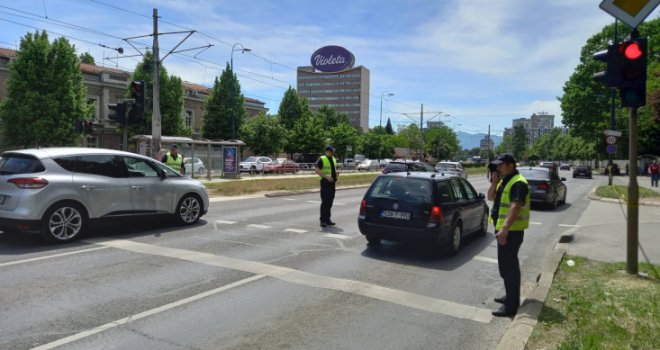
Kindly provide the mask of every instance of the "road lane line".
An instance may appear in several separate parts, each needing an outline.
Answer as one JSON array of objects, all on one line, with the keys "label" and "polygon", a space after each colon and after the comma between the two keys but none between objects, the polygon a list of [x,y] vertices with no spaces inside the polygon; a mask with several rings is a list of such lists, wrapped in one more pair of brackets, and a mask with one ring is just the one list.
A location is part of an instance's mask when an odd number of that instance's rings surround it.
[{"label": "road lane line", "polygon": [[560,224],[557,226],[564,227],[580,227],[580,225],[574,225],[564,224]]},{"label": "road lane line", "polygon": [[308,203],[316,204],[320,204],[323,202],[319,201],[305,201]]},{"label": "road lane line", "polygon": [[473,257],[473,260],[477,260],[491,263],[498,264],[498,260],[496,258],[492,258],[480,256],[477,256]]},{"label": "road lane line", "polygon": [[140,319],[190,303],[246,284],[260,279],[266,277],[265,275],[256,275],[251,277],[241,280],[186,298],[145,311],[137,314],[113,321],[89,330],[45,344],[32,348],[32,350],[43,350],[52,349],[90,336]]},{"label": "road lane line", "polygon": [[336,205],[343,206],[347,205],[344,203],[334,202],[333,204]]},{"label": "road lane line", "polygon": [[542,223],[538,222],[529,222],[530,225],[542,225]]},{"label": "road lane line", "polygon": [[348,236],[340,234],[335,234],[329,233],[331,234],[325,234],[324,237],[334,238],[338,239],[342,239],[343,240],[351,238],[351,236]]},{"label": "road lane line", "polygon": [[110,240],[99,244],[137,253],[168,257],[218,267],[232,269],[276,278],[290,283],[351,293],[420,310],[483,323],[489,323],[492,319],[491,310],[457,303],[414,293],[381,286],[365,282],[327,276],[301,271],[290,268],[253,261],[194,251],[153,245],[125,240]]},{"label": "road lane line", "polygon": [[109,248],[104,246],[102,247],[98,247],[87,249],[69,252],[63,253],[44,256],[33,258],[21,260],[2,263],[0,265],[2,267],[14,265],[31,262],[48,259],[59,257],[72,255],[76,254],[89,252]]},{"label": "road lane line", "polygon": [[245,226],[255,228],[262,229],[268,229],[273,228],[270,226],[255,224],[249,224]]},{"label": "road lane line", "polygon": [[287,228],[287,229],[283,230],[287,232],[300,233],[305,233],[309,231],[307,230],[298,229]]},{"label": "road lane line", "polygon": [[282,198],[282,200],[289,201],[295,201],[295,199],[287,198]]},{"label": "road lane line", "polygon": [[235,221],[230,221],[218,220],[213,221],[216,223],[223,224],[234,224],[237,222]]}]

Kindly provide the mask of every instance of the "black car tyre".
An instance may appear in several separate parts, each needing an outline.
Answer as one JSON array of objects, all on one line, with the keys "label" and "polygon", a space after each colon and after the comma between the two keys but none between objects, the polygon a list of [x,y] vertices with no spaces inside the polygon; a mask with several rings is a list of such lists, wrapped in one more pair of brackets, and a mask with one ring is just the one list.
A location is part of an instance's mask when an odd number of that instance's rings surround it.
[{"label": "black car tyre", "polygon": [[88,219],[85,209],[78,203],[70,201],[64,201],[55,204],[48,209],[42,218],[41,227],[41,234],[46,241],[54,243],[62,243],[71,241],[81,236],[85,231]]},{"label": "black car tyre", "polygon": [[488,227],[489,222],[489,218],[488,211],[486,210],[484,210],[484,212],[481,222],[479,230],[477,231],[477,235],[482,237],[486,235]]},{"label": "black car tyre", "polygon": [[454,255],[460,250],[462,238],[462,230],[461,223],[457,221],[452,227],[451,232],[449,243],[446,248],[449,255]]},{"label": "black car tyre", "polygon": [[187,194],[180,200],[177,206],[176,214],[176,218],[179,223],[185,225],[190,225],[196,223],[199,219],[201,215],[202,209],[202,204],[199,198],[195,195],[191,194]]},{"label": "black car tyre", "polygon": [[197,170],[197,172],[199,175],[203,175],[205,172],[205,168],[201,167]]},{"label": "black car tyre", "polygon": [[255,166],[251,166],[250,169],[250,174],[254,174],[256,172],[256,168]]},{"label": "black car tyre", "polygon": [[369,245],[380,245],[382,238],[376,235],[370,234],[365,235]]}]

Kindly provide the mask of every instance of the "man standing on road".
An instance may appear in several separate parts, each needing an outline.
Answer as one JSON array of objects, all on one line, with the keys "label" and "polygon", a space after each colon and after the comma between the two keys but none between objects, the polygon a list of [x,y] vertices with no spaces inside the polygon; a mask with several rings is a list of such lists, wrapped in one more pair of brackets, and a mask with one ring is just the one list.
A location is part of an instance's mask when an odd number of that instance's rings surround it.
[{"label": "man standing on road", "polygon": [[657,161],[653,160],[652,160],[648,167],[648,171],[651,177],[651,187],[658,187],[658,181],[660,177],[660,166]]},{"label": "man standing on road", "polygon": [[520,302],[521,275],[518,257],[518,252],[522,243],[525,229],[529,227],[530,209],[530,193],[527,181],[516,169],[516,159],[510,154],[499,155],[493,163],[496,167],[496,171],[491,173],[491,183],[488,193],[488,200],[493,200],[492,217],[496,218],[495,233],[498,243],[498,262],[500,274],[504,281],[506,295],[493,300],[504,305],[491,312],[495,316],[511,316],[516,315]]},{"label": "man standing on road", "polygon": [[180,174],[185,175],[185,168],[183,162],[183,156],[178,154],[178,148],[176,144],[172,144],[170,147],[170,151],[162,158],[161,162],[169,166],[173,169],[180,172]]},{"label": "man standing on road", "polygon": [[317,160],[315,172],[320,178],[320,193],[322,202],[320,208],[320,227],[326,227],[330,225],[335,225],[335,223],[331,221],[331,210],[335,195],[335,186],[339,173],[337,169],[337,163],[334,154],[335,149],[331,146],[327,146],[325,150],[325,155],[322,156]]}]

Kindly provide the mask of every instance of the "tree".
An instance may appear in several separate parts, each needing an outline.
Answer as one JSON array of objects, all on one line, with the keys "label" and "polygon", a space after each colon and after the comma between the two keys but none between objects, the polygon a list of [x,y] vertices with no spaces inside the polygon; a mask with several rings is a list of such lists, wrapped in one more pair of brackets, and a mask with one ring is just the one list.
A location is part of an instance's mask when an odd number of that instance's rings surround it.
[{"label": "tree", "polygon": [[513,147],[513,139],[512,135],[507,135],[503,137],[502,142],[498,145],[496,149],[498,154],[508,153],[512,153]]},{"label": "tree", "polygon": [[[175,76],[168,76],[166,68],[161,66],[159,70],[159,87],[160,101],[161,123],[161,131],[162,135],[173,136],[189,136],[191,133],[191,129],[185,126],[182,113],[184,100],[183,95],[183,85],[181,79]],[[152,52],[147,51],[143,57],[143,61],[137,64],[132,76],[132,81],[146,81],[146,88],[145,92],[148,99],[153,95],[153,62],[154,58]],[[151,134],[153,109],[153,103],[147,103],[147,114],[145,118],[137,123],[129,126],[129,135],[142,134]],[[127,89],[126,97],[130,99],[131,91],[130,86]]]},{"label": "tree", "polygon": [[391,121],[389,117],[388,116],[386,127],[385,127],[387,134],[392,135],[396,134],[395,133],[392,127]]},{"label": "tree", "polygon": [[518,125],[514,127],[514,131],[512,143],[513,149],[513,154],[516,159],[522,159],[523,156],[527,149],[527,131],[523,125]]},{"label": "tree", "polygon": [[431,155],[438,160],[447,160],[455,158],[460,150],[460,142],[457,136],[451,128],[444,126],[437,127],[433,127],[427,130],[424,135],[425,142],[424,146],[425,148],[425,152]]},{"label": "tree", "polygon": [[385,143],[385,139],[383,134],[371,130],[365,134],[362,139],[359,148],[362,154],[364,154],[367,158],[376,159],[386,157],[381,157]]},{"label": "tree", "polygon": [[327,133],[327,138],[329,142],[336,150],[335,155],[338,159],[343,159],[347,154],[347,147],[350,146],[356,149],[359,135],[355,127],[346,123],[342,123],[330,129]]},{"label": "tree", "polygon": [[[239,131],[247,114],[244,104],[244,99],[240,92],[240,87],[236,75],[232,75],[229,63],[226,68],[222,73],[219,80],[216,76],[214,81],[214,85],[205,103],[205,112],[203,118],[203,123],[202,134],[205,138],[217,140],[227,140],[232,138],[232,121],[235,117],[234,123],[235,131]],[[235,110],[235,115],[232,114]]]},{"label": "tree", "polygon": [[93,56],[90,53],[86,52],[81,54],[80,53],[79,58],[81,63],[95,65],[95,60]]},{"label": "tree", "polygon": [[261,113],[245,123],[242,127],[240,132],[242,139],[246,144],[255,154],[270,155],[281,153],[285,142],[284,138],[286,131],[279,121],[277,117],[267,115],[263,113]]},{"label": "tree", "polygon": [[74,132],[73,127],[76,120],[88,119],[92,112],[92,106],[87,103],[87,94],[75,49],[65,38],[59,38],[50,43],[46,32],[29,33],[21,39],[20,47],[15,61],[10,64],[7,85],[7,96],[0,106],[0,116],[4,130],[6,144],[14,146],[32,147],[37,146],[73,146],[81,135]]},{"label": "tree", "polygon": [[406,127],[400,127],[397,136],[397,143],[398,147],[403,147],[408,148],[412,150],[420,150],[422,147],[422,142],[421,133],[419,127],[415,124],[411,124]]},{"label": "tree", "polygon": [[291,130],[295,125],[308,111],[307,104],[302,102],[303,98],[299,98],[296,90],[289,86],[280,104],[278,112],[279,117],[282,124],[286,129]]},{"label": "tree", "polygon": [[340,113],[335,109],[326,105],[322,105],[317,111],[316,114],[320,116],[324,123],[324,128],[326,131],[331,129],[341,124],[351,125],[350,124],[349,120],[346,114]]},{"label": "tree", "polygon": [[319,116],[314,114],[308,113],[298,120],[294,126],[289,141],[289,146],[301,153],[321,153],[327,142],[325,132],[323,128],[323,122]]}]

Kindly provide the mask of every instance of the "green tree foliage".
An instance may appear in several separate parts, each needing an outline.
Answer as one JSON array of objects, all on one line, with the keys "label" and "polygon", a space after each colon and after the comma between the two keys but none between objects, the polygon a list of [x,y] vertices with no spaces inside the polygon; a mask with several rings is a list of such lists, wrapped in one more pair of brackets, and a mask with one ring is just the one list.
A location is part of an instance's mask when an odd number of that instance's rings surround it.
[{"label": "green tree foliage", "polygon": [[264,113],[260,114],[246,122],[242,127],[240,132],[242,139],[246,144],[255,154],[266,155],[271,155],[280,153],[284,145],[286,131],[276,116],[269,116]]},{"label": "green tree foliage", "polygon": [[396,134],[395,133],[392,126],[390,118],[388,116],[386,127],[385,127],[387,134],[392,135]]},{"label": "green tree foliage", "polygon": [[[235,118],[235,128],[238,138],[238,133],[242,126],[247,114],[244,104],[244,99],[241,93],[240,85],[235,74],[233,76],[229,64],[222,73],[219,80],[216,78],[212,89],[205,103],[205,111],[203,121],[202,135],[206,138],[216,140],[227,140],[232,138],[232,119]],[[235,110],[235,117],[233,113]]]},{"label": "green tree foliage", "polygon": [[337,112],[337,110],[333,108],[326,105],[322,105],[315,113],[321,117],[324,123],[324,128],[326,131],[331,129],[341,124],[345,124],[350,125],[349,119],[346,114]]},{"label": "green tree foliage", "polygon": [[290,135],[288,147],[296,152],[307,153],[322,153],[323,150],[327,142],[325,132],[323,128],[323,122],[320,116],[310,113],[306,113],[296,122]]},{"label": "green tree foliage", "polygon": [[280,104],[278,112],[279,117],[282,124],[286,129],[291,130],[295,125],[308,111],[306,100],[303,104],[304,99],[299,97],[295,89],[289,86]]},{"label": "green tree foliage", "polygon": [[[159,69],[159,84],[161,120],[161,131],[162,135],[173,136],[187,136],[191,135],[191,129],[185,126],[182,113],[184,100],[183,93],[183,85],[181,79],[175,76],[168,76],[166,68],[162,66]],[[151,134],[153,109],[152,99],[153,93],[153,64],[154,58],[153,53],[148,51],[144,56],[143,61],[137,64],[132,76],[132,81],[145,81],[147,86],[146,92],[147,102],[147,115],[145,119],[139,123],[129,126],[129,134],[133,135],[138,134]],[[131,98],[130,85],[127,89],[126,97]]]},{"label": "green tree foliage", "polygon": [[411,124],[406,127],[400,127],[396,137],[396,141],[397,147],[401,147],[408,148],[412,150],[421,150],[422,146],[422,142],[421,133],[419,127],[415,124]]},{"label": "green tree foliage", "polygon": [[0,106],[0,116],[4,130],[6,144],[14,146],[72,146],[81,137],[73,131],[74,121],[81,119],[88,119],[92,111],[92,106],[88,105],[87,94],[75,49],[65,38],[59,38],[50,43],[46,32],[29,33],[21,39],[20,48],[15,61],[10,64],[7,86],[7,96]]},{"label": "green tree foliage", "polygon": [[[592,79],[594,73],[605,70],[605,64],[594,60],[593,53],[606,49],[609,41],[613,39],[614,25],[608,25],[600,32],[589,38],[581,51],[580,62],[573,73],[565,84],[563,94],[560,99],[563,116],[563,124],[570,128],[571,135],[579,137],[589,144],[596,144],[600,155],[605,157],[605,145],[603,141],[603,130],[610,128],[610,105],[611,91],[603,84]],[[660,19],[656,18],[639,25],[640,36],[649,36],[648,55],[649,64],[648,71],[647,98],[648,106],[639,109],[638,133],[639,137],[638,148],[640,154],[660,154],[660,123],[654,116],[660,116],[660,59],[655,53],[660,51]],[[617,94],[616,98],[615,129],[624,131],[624,137],[619,139],[616,158],[627,158],[628,115],[628,109],[619,109],[620,102]],[[619,25],[619,32],[618,43],[629,34],[629,28]]]},{"label": "green tree foliage", "polygon": [[496,147],[496,151],[499,156],[499,154],[508,153],[512,153],[513,151],[513,136],[511,135],[508,135],[504,136],[501,143]]},{"label": "green tree foliage", "polygon": [[86,52],[81,54],[80,53],[79,58],[81,63],[95,65],[95,60],[93,56],[90,53]]},{"label": "green tree foliage", "polygon": [[336,150],[335,156],[339,159],[342,159],[347,156],[347,147],[350,146],[354,149],[356,149],[358,143],[359,135],[355,127],[346,123],[341,123],[336,126],[330,129],[327,133],[327,138],[329,142]]},{"label": "green tree foliage", "polygon": [[597,153],[596,142],[585,142],[582,137],[577,137],[566,134],[562,134],[561,129],[555,128],[550,132],[539,137],[529,151],[528,156],[528,160],[554,160],[558,161],[565,160],[575,160],[573,159],[586,160],[597,158]]},{"label": "green tree foliage", "polygon": [[518,125],[514,127],[514,131],[512,143],[513,149],[513,155],[518,159],[522,159],[525,154],[527,150],[527,132],[523,125]]},{"label": "green tree foliage", "polygon": [[386,152],[384,151],[385,143],[385,134],[375,131],[371,130],[362,137],[361,143],[359,147],[360,152],[368,158],[372,159],[387,158],[382,155]]},{"label": "green tree foliage", "polygon": [[460,142],[457,136],[451,128],[444,125],[439,127],[433,127],[425,131],[424,136],[425,144],[424,142],[425,152],[429,154],[438,160],[447,160],[456,158],[460,150]]}]

